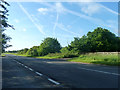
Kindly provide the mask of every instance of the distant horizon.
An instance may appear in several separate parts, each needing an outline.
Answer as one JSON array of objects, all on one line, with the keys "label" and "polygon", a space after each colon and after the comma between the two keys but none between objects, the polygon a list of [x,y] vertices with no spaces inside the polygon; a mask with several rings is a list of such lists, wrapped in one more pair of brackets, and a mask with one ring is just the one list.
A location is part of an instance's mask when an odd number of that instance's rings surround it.
[{"label": "distant horizon", "polygon": [[118,36],[118,2],[89,2],[85,3],[77,2],[72,3],[72,2],[46,2],[45,3],[39,2],[10,2],[11,7],[8,7],[9,13],[8,22],[14,26],[16,30],[12,30],[8,28],[10,30],[6,30],[5,33],[12,38],[11,42],[7,43],[13,45],[13,46],[5,50],[7,51],[18,50],[26,48],[30,48],[34,46],[39,46],[42,40],[44,40],[44,38],[49,37],[57,38],[57,39],[63,48],[64,47],[71,43],[70,42],[74,40],[74,37],[80,37],[87,34],[88,31],[92,31],[98,27],[101,27],[109,30],[117,36]]}]

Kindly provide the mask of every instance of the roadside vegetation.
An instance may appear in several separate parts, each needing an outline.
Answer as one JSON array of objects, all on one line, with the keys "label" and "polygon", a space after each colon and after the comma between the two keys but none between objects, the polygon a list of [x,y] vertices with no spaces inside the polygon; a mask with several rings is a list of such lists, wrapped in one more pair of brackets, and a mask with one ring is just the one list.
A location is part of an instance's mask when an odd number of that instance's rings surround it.
[{"label": "roadside vegetation", "polygon": [[61,46],[57,39],[55,38],[48,37],[44,39],[40,45],[41,46],[34,46],[31,48],[30,49],[26,48],[21,50],[15,51],[9,51],[6,53],[13,53],[15,55],[25,56],[29,57],[44,58],[48,59],[63,58],[73,58],[67,61],[71,61],[77,62],[90,63],[98,64],[113,65],[120,65],[120,61],[118,61],[118,54],[97,54],[94,52],[119,52],[120,50],[120,37],[115,36],[115,34],[106,29],[104,29],[100,27],[97,28],[93,30],[95,31],[92,32],[88,32],[87,35],[83,35],[81,38],[77,37],[75,37],[73,41],[67,46],[65,47],[61,47]]},{"label": "roadside vegetation", "polygon": [[58,58],[73,58],[67,61],[71,61],[77,62],[92,63],[97,64],[114,65],[120,65],[120,60],[119,62],[118,54],[111,54],[113,55],[105,54],[94,54],[96,53],[89,54],[92,52],[119,52],[120,50],[120,37],[117,36],[113,33],[106,29],[99,27],[95,29],[91,32],[90,31],[85,35],[84,35],[81,37],[74,37],[74,39],[70,44],[65,47],[62,47],[58,41],[57,38],[53,38],[49,37],[45,38],[39,46],[34,46],[29,49],[27,48],[22,49],[22,50],[13,51],[9,51],[5,52],[5,49],[12,46],[6,43],[9,42],[11,38],[12,37],[7,36],[4,32],[6,29],[7,28],[12,27],[10,28],[14,29],[14,27],[8,23],[8,13],[7,6],[10,6],[9,3],[5,2],[4,0],[0,0],[0,4],[2,11],[0,11],[0,23],[1,21],[0,28],[0,37],[2,38],[0,41],[0,54],[1,56],[5,56],[6,55],[2,53],[4,53],[16,55],[23,56],[41,58],[51,59]]},{"label": "roadside vegetation", "polygon": [[118,58],[118,53],[112,54],[114,53],[110,54],[112,53],[107,54],[99,53],[86,53],[88,54],[83,54],[76,58],[73,58],[67,61],[76,62],[87,63],[98,64],[109,65],[116,66],[120,66],[120,60],[118,59],[119,57]]},{"label": "roadside vegetation", "polygon": [[6,55],[5,54],[1,54],[0,56],[5,57]]},{"label": "roadside vegetation", "polygon": [[9,42],[11,38],[10,36],[9,38],[9,36],[5,34],[5,30],[6,32],[7,28],[11,28],[14,29],[14,27],[8,23],[8,15],[9,17],[8,11],[10,10],[7,9],[9,5],[10,7],[10,4],[3,0],[0,0],[0,10],[1,8],[0,13],[0,55],[4,55],[1,53],[6,51],[4,50],[12,45],[7,44],[7,42]]}]

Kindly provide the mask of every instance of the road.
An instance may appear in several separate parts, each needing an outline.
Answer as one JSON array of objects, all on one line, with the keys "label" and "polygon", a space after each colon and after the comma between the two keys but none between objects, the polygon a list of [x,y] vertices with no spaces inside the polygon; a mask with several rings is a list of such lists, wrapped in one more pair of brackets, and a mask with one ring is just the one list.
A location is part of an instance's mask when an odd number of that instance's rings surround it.
[{"label": "road", "polygon": [[3,78],[2,82],[3,84],[3,88],[62,88],[66,87],[71,88],[118,88],[118,78],[120,75],[119,73],[118,75],[118,67],[114,66],[108,66],[89,64],[82,64],[78,63],[68,62],[64,60],[40,59],[35,58],[18,56],[12,55],[6,55],[6,57],[3,57],[2,60],[2,74]]}]

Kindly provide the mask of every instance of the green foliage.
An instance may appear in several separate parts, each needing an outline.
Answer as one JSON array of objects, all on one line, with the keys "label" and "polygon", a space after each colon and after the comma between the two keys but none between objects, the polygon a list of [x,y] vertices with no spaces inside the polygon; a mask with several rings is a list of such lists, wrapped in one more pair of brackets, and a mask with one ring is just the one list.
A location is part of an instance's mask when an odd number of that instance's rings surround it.
[{"label": "green foliage", "polygon": [[[5,50],[5,48],[7,48],[11,46],[12,45],[8,45],[7,43],[11,38],[4,33],[4,30],[5,32],[6,28],[11,27],[13,29],[14,29],[12,25],[8,24],[8,20],[7,16],[8,18],[8,13],[7,6],[10,6],[6,1],[2,0],[0,0],[0,10],[1,8],[0,13],[0,38],[2,38],[2,40],[0,40],[0,46],[1,44],[0,49],[1,52],[2,49],[2,52],[6,51]],[[0,54],[2,53],[0,52]],[[1,47],[2,47],[3,48],[1,48]]]},{"label": "green foliage", "polygon": [[79,53],[84,52],[108,52],[113,51],[111,52],[115,51],[119,51],[120,49],[118,46],[119,44],[120,46],[120,38],[116,37],[115,34],[114,34],[108,30],[106,29],[104,29],[100,27],[96,28],[93,32],[88,32],[86,37],[85,35],[80,38],[74,38],[74,42],[73,40],[70,45],[67,46],[68,50],[74,53],[75,52]]},{"label": "green foliage", "polygon": [[90,48],[91,51],[93,52],[102,51],[106,52],[107,51],[117,51],[117,39],[115,35],[116,34],[114,34],[108,30],[106,29],[100,28],[100,27],[96,29],[92,32],[90,32],[87,34],[88,40],[89,42],[91,47]]},{"label": "green foliage", "polygon": [[88,63],[98,64],[109,65],[115,65],[120,66],[120,62],[118,58],[118,53],[112,54],[106,54],[102,53],[104,54],[100,53],[88,53],[86,54],[82,54],[78,57],[67,60],[70,61],[75,62]]},{"label": "green foliage", "polygon": [[68,53],[69,51],[67,46],[65,47],[64,47],[59,51],[62,53]]},{"label": "green foliage", "polygon": [[70,45],[67,46],[62,48],[61,47],[60,43],[56,40],[58,39],[47,37],[49,38],[45,38],[42,42],[40,46],[33,46],[32,48],[28,49],[23,49],[18,51],[17,50],[18,54],[22,54],[34,57],[38,56],[42,56],[47,55],[43,58],[70,58],[79,56],[81,54],[91,52],[113,52],[120,51],[120,37],[116,37],[113,33],[106,29],[104,29],[100,27],[96,28],[93,32],[88,32],[86,36],[85,35],[80,38],[79,37],[75,37],[74,39],[75,40],[71,42]]},{"label": "green foliage", "polygon": [[38,56],[38,53],[37,49],[38,51],[38,46],[33,46],[33,47],[29,49],[26,53],[27,55],[34,56]]},{"label": "green foliage", "polygon": [[38,51],[38,55],[41,56],[48,55],[46,54],[51,53],[60,52],[61,46],[59,42],[58,43],[57,39],[48,37],[49,38],[45,38],[39,47]]},{"label": "green foliage", "polygon": [[63,52],[63,58],[69,58],[76,57],[80,54],[77,52],[77,49],[76,51],[74,47],[73,50],[70,51],[70,47],[64,47],[60,50],[61,52],[62,54]]},{"label": "green foliage", "polygon": [[12,45],[7,44],[7,42],[9,42],[11,38],[11,37],[8,36],[4,33],[2,33],[2,52],[6,51],[5,50],[5,48],[7,48],[11,46]]},{"label": "green foliage", "polygon": [[24,48],[26,49],[19,50],[18,53],[21,54],[25,54],[28,50],[28,48]]}]

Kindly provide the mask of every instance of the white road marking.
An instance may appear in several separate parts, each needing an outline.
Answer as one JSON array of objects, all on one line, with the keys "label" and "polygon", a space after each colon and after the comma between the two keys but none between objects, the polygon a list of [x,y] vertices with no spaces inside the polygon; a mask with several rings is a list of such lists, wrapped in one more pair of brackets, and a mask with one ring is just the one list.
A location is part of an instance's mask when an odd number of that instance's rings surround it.
[{"label": "white road marking", "polygon": [[[19,64],[25,67],[26,68],[27,68],[31,71],[35,71],[33,69],[28,67],[29,66],[25,66],[24,64],[17,62],[19,61],[13,60],[15,61]],[[60,83],[53,80],[49,78],[48,79],[49,81],[57,85],[61,84]],[[41,76],[44,75],[38,72],[35,72],[37,75]]]},{"label": "white road marking", "polygon": [[33,71],[33,69],[29,68],[27,68],[31,71]]},{"label": "white road marking", "polygon": [[61,84],[49,78],[48,79],[48,80],[57,85]]},{"label": "white road marking", "polygon": [[40,72],[34,72],[37,74],[41,76],[44,74],[38,73]]},{"label": "white road marking", "polygon": [[27,68],[29,67],[25,66],[23,67]]},{"label": "white road marking", "polygon": [[21,64],[19,62],[16,63]]},{"label": "white road marking", "polygon": [[84,68],[80,68],[80,69],[84,69],[85,70],[98,72],[109,74],[116,75],[120,75],[120,74],[107,72],[103,71],[96,70]]}]

